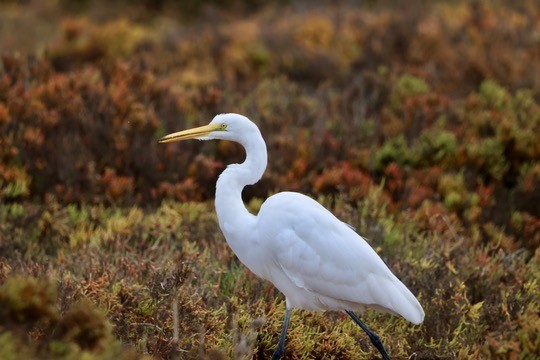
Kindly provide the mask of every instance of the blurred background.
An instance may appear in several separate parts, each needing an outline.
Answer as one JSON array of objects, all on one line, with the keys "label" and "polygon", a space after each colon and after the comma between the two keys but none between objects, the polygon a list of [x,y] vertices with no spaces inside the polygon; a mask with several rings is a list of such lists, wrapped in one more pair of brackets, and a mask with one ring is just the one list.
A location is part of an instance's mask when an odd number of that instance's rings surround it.
[{"label": "blurred background", "polygon": [[[201,1],[0,0],[0,284],[0,344],[20,355],[17,349],[31,345],[25,356],[66,358],[70,356],[186,358],[268,358],[277,339],[284,299],[270,285],[261,283],[241,267],[220,236],[211,207],[216,179],[228,163],[243,161],[242,147],[226,142],[160,145],[156,140],[167,133],[208,123],[217,113],[238,112],[256,121],[269,147],[269,166],[262,180],[242,193],[253,212],[268,195],[288,189],[315,197],[368,237],[397,275],[418,294],[427,314],[425,325],[415,328],[392,318],[370,314],[379,323],[373,330],[402,344],[387,344],[396,358],[531,358],[539,355],[540,166],[540,7],[537,1],[363,1],[261,1],[225,0]],[[334,314],[304,318],[305,329],[291,334],[290,358],[345,358],[372,357],[370,344]],[[264,325],[252,325],[260,316],[266,316]],[[183,325],[174,327],[173,316],[179,316]],[[315,324],[320,332],[303,334]],[[338,325],[351,335],[336,334]]]}]

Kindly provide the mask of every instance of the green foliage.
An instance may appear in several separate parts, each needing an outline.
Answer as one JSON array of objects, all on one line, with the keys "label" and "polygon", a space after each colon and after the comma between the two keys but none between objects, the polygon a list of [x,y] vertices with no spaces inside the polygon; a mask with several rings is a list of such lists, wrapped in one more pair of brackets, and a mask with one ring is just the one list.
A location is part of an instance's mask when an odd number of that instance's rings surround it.
[{"label": "green foliage", "polygon": [[410,165],[414,164],[415,160],[410,150],[409,149],[404,136],[400,135],[396,137],[388,140],[376,151],[374,160],[375,162],[375,169],[378,171],[382,171],[390,162],[395,162],[401,165]]},{"label": "green foliage", "polygon": [[414,150],[416,153],[416,157],[421,164],[425,166],[428,165],[433,165],[443,163],[449,164],[455,158],[458,144],[455,134],[449,131],[437,129],[428,129],[430,130],[425,130],[421,133],[414,146]]},{"label": "green foliage", "polygon": [[405,74],[400,77],[397,82],[395,91],[401,96],[405,97],[406,96],[415,96],[422,95],[428,92],[429,88],[426,82],[419,78],[415,77],[411,75]]},{"label": "green foliage", "polygon": [[462,214],[467,208],[470,212],[476,210],[479,203],[479,198],[477,194],[472,194],[467,190],[463,173],[459,173],[457,174],[446,174],[441,177],[438,182],[438,190],[442,197],[444,205],[449,209],[457,213]]},{"label": "green foliage", "polygon": [[472,144],[467,147],[467,152],[470,158],[474,163],[477,166],[484,170],[496,180],[501,180],[508,170],[510,165],[506,159],[504,153],[504,147],[496,138],[486,138]]},{"label": "green foliage", "polygon": [[510,98],[506,90],[494,81],[488,80],[483,82],[480,86],[480,96],[484,103],[484,105],[490,108],[501,110],[508,106]]},{"label": "green foliage", "polygon": [[405,75],[400,76],[395,85],[390,96],[389,100],[391,108],[395,111],[400,111],[398,110],[403,109],[407,99],[412,99],[428,93],[429,89],[427,83],[423,80],[414,76],[407,74],[403,74]]},{"label": "green foliage", "polygon": [[28,194],[28,185],[24,178],[20,181],[14,182],[7,182],[3,187],[4,183],[0,178],[0,198],[7,199],[12,199],[20,197]]}]

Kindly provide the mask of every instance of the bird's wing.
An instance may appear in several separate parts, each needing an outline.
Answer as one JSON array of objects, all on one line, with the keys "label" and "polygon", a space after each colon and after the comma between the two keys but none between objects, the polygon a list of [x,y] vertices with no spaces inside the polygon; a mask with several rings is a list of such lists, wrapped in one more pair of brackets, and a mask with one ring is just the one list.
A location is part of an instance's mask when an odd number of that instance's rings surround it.
[{"label": "bird's wing", "polygon": [[420,312],[423,319],[423,312],[419,303],[406,287],[395,277],[377,254],[365,240],[318,203],[310,198],[296,193],[281,193],[269,198],[259,213],[260,221],[268,227],[264,232],[272,237],[265,240],[269,242],[269,255],[273,256],[288,278],[297,286],[308,291],[338,300],[367,305],[377,305],[399,314],[416,323],[421,322],[414,314]]}]

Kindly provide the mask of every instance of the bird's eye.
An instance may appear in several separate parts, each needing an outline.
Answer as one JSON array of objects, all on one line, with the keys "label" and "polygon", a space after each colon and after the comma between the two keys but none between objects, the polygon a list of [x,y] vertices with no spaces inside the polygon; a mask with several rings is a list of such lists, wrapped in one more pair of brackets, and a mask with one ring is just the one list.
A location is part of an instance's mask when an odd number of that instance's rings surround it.
[{"label": "bird's eye", "polygon": [[224,131],[227,129],[227,124],[223,123],[222,123],[220,127],[221,130]]}]

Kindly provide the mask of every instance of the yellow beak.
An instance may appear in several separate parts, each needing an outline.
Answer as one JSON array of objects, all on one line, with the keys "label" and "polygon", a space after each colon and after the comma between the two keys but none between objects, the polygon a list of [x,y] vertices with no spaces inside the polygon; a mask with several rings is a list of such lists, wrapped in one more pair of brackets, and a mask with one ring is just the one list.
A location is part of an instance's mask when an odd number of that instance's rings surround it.
[{"label": "yellow beak", "polygon": [[204,126],[198,127],[191,129],[173,133],[165,136],[158,140],[159,143],[164,143],[173,142],[191,139],[197,139],[201,137],[205,136],[212,132],[220,130],[221,128],[220,124],[210,124]]}]

